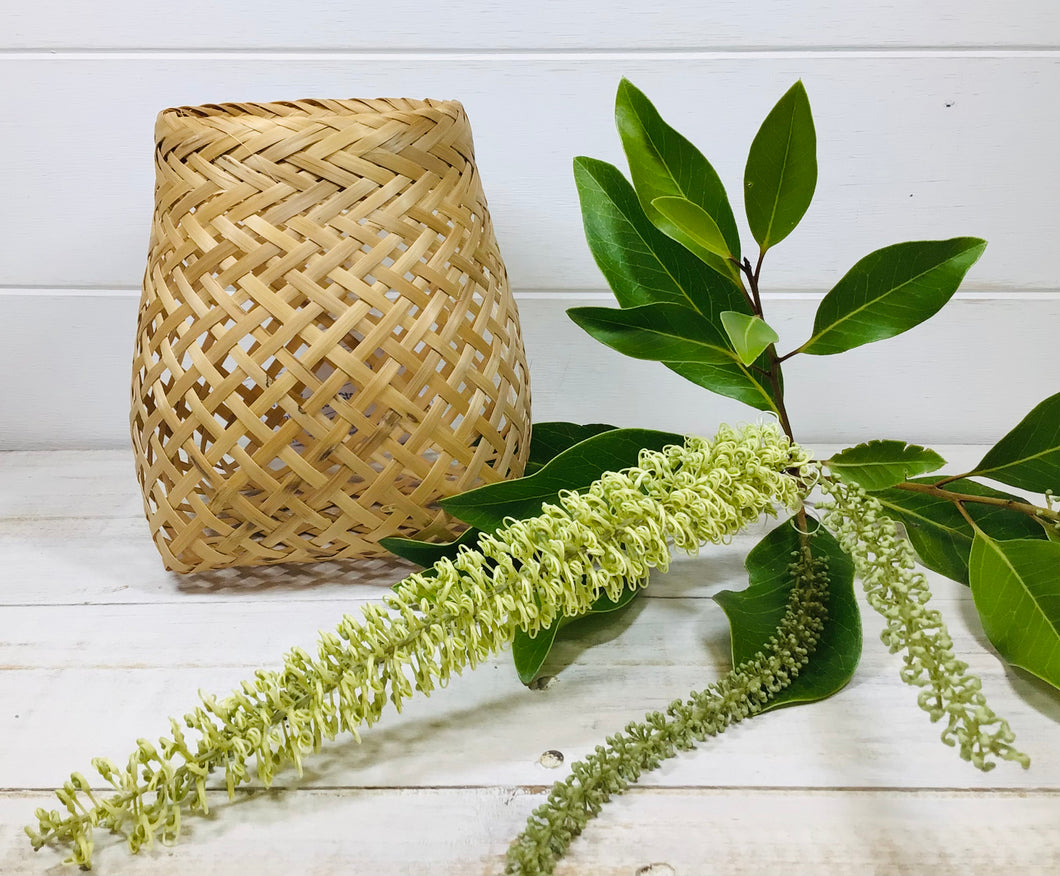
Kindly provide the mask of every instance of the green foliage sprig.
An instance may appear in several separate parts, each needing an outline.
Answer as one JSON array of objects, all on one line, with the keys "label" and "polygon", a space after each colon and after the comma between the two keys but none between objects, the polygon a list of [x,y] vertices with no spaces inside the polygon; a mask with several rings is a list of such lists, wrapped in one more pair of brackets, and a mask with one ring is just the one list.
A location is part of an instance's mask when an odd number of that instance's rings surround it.
[{"label": "green foliage sprig", "polygon": [[[783,356],[775,350],[780,336],[765,322],[760,285],[766,253],[793,231],[809,207],[817,183],[816,134],[805,89],[797,82],[770,112],[752,143],[744,176],[745,212],[759,251],[756,262],[741,256],[741,245],[724,187],[703,154],[666,123],[644,95],[624,80],[616,101],[616,121],[630,167],[631,186],[616,167],[587,157],[574,162],[588,244],[620,307],[569,310],[572,319],[596,339],[625,355],[656,361],[705,388],[775,414],[787,435],[794,437],[785,404],[782,362],[798,354],[831,355],[908,331],[942,309],[987,245],[976,238],[905,242],[883,248],[858,261],[822,299],[810,338]],[[837,533],[863,579],[870,604],[889,621],[883,639],[892,650],[906,650],[905,681],[923,689],[918,700],[934,721],[948,717],[942,738],[980,769],[992,769],[995,756],[1028,765],[1027,757],[1012,746],[1012,729],[988,707],[979,682],[956,657],[941,617],[925,605],[930,596],[925,577],[914,570],[914,548],[928,567],[968,579],[988,636],[1003,655],[1058,687],[1060,628],[1060,547],[1057,543],[1058,516],[1047,498],[1060,484],[1060,396],[1042,402],[969,473],[919,481],[912,477],[936,470],[945,462],[931,450],[893,440],[870,442],[837,454],[818,468],[820,483],[835,500],[825,521]],[[803,674],[799,702],[828,696],[848,681],[861,649],[860,626],[857,635],[824,648]],[[543,818],[531,819],[527,832],[533,848],[562,850],[569,841],[571,821],[556,817],[586,767],[575,764],[570,779],[555,786]],[[748,629],[771,615],[769,605],[753,595],[755,576],[750,564],[752,588],[741,602],[727,596],[734,654],[748,651]],[[967,479],[981,475],[1047,494],[1046,508]],[[883,510],[895,510],[913,536],[912,546],[898,535],[896,524]],[[551,872],[551,857],[539,856],[540,872]],[[524,836],[512,850],[517,855],[528,841]]]},{"label": "green foliage sprig", "polygon": [[[619,308],[574,308],[569,315],[591,335],[620,353],[657,362],[698,385],[776,417],[780,426],[723,427],[712,442],[660,432],[560,423],[535,425],[528,477],[455,496],[445,507],[473,528],[449,545],[390,540],[391,549],[429,568],[399,583],[383,603],[321,635],[317,658],[292,650],[280,672],[261,672],[224,700],[206,696],[183,723],[200,735],[189,744],[178,721],[157,747],[141,739],[124,769],[102,759],[93,763],[116,793],[100,797],[78,773],[57,793],[68,814],[40,810],[32,844],[67,843],[77,864],[90,866],[93,826],[105,826],[125,836],[133,851],[156,838],[175,840],[185,810],[206,811],[205,779],[223,769],[229,790],[251,778],[250,759],[263,783],[341,731],[355,734],[417,691],[427,693],[511,640],[521,679],[531,681],[563,626],[591,612],[621,610],[646,584],[650,568],[666,570],[672,544],[686,550],[727,539],[780,504],[795,512],[747,555],[749,588],[716,596],[730,621],[733,670],[705,690],[625,727],[557,783],[508,853],[508,873],[546,874],[606,800],[662,761],[750,715],[832,695],[852,677],[862,650],[859,610],[851,588],[856,568],[870,603],[888,621],[882,639],[892,652],[904,651],[903,680],[919,689],[918,704],[944,726],[941,738],[979,769],[991,769],[998,758],[1028,765],[1007,723],[989,708],[978,680],[953,653],[951,640],[915,562],[969,585],[986,634],[1004,658],[1060,688],[1060,517],[1050,498],[1060,487],[1060,393],[1041,402],[967,473],[933,474],[945,463],[934,451],[896,439],[872,441],[816,461],[796,443],[786,405],[782,364],[795,355],[832,355],[913,329],[945,305],[987,245],[975,237],[895,243],[860,259],[821,300],[810,337],[781,356],[778,334],[765,319],[761,283],[766,254],[796,230],[817,188],[816,134],[806,89],[797,82],[771,110],[751,144],[743,181],[747,224],[759,251],[753,263],[745,252],[725,188],[710,163],[629,81],[620,83],[615,116],[633,182],[607,162],[578,157],[573,166],[589,248],[614,293]],[[830,500],[820,526],[804,504],[818,484]],[[1046,499],[1002,492],[975,479],[983,477]]]}]

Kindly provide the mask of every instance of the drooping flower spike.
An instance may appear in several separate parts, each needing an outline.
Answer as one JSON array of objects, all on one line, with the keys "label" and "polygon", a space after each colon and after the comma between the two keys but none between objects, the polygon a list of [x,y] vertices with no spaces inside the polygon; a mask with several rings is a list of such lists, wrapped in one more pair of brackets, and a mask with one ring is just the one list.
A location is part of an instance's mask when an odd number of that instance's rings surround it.
[{"label": "drooping flower spike", "polygon": [[852,559],[871,606],[888,621],[880,638],[893,654],[904,650],[901,680],[921,690],[916,701],[933,722],[947,719],[940,737],[945,744],[958,747],[961,757],[985,772],[996,766],[993,756],[1029,767],[1030,758],[1011,744],[1016,738],[1008,723],[991,710],[981,689],[981,679],[967,671],[968,665],[956,657],[948,630],[939,612],[927,605],[931,595],[926,577],[918,569],[912,544],[899,534],[895,521],[887,515],[879,501],[857,486],[826,478],[820,484],[832,502],[823,520]]},{"label": "drooping flower spike", "polygon": [[[201,695],[201,703],[180,722],[171,719],[171,735],[155,745],[140,739],[124,768],[102,758],[92,763],[115,793],[99,796],[84,777],[76,773],[57,794],[68,813],[38,809],[38,829],[27,829],[36,849],[54,841],[71,846],[70,861],[90,868],[96,825],[122,834],[134,852],[158,838],[168,843],[178,838],[183,810],[208,812],[206,777],[223,770],[229,794],[255,774],[267,787],[280,767],[292,762],[300,771],[303,756],[320,748],[323,740],[376,723],[388,702],[398,708],[416,691],[428,694],[466,666],[474,666],[510,642],[520,627],[533,633],[565,615],[584,613],[602,591],[616,599],[627,586],[645,585],[650,569],[668,567],[671,543],[693,553],[705,542],[722,542],[778,505],[795,506],[801,485],[793,474],[808,461],[808,454],[772,426],[749,426],[738,431],[724,426],[711,441],[690,437],[683,446],[642,452],[637,467],[606,474],[582,493],[566,492],[534,518],[512,521],[471,548],[403,581],[378,604],[366,605],[360,618],[345,615],[335,632],[321,633],[316,660],[301,648],[289,652],[280,671],[260,670],[227,698]],[[197,732],[197,739],[186,739],[185,728]]]},{"label": "drooping flower spike", "polygon": [[657,768],[661,762],[726,729],[731,724],[757,714],[798,676],[815,650],[825,625],[828,583],[826,560],[796,553],[789,572],[794,582],[785,614],[766,647],[706,689],[671,703],[665,712],[651,712],[641,721],[632,722],[583,760],[572,765],[570,776],[554,785],[545,804],[534,810],[523,832],[508,850],[506,873],[512,876],[541,876],[552,873],[558,860],[610,797],[624,791],[645,772]]}]

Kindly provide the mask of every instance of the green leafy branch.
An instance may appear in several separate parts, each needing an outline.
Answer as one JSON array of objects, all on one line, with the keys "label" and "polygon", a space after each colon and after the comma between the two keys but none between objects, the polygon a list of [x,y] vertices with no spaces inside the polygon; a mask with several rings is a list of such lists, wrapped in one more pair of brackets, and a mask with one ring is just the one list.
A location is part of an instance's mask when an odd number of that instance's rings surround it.
[{"label": "green leafy branch", "polygon": [[[725,188],[704,155],[665,122],[641,91],[623,80],[616,101],[616,122],[629,164],[632,186],[617,168],[590,158],[576,158],[574,169],[589,249],[616,296],[619,309],[576,308],[570,317],[596,339],[623,354],[659,362],[700,386],[776,415],[787,436],[794,437],[785,402],[782,363],[798,354],[831,355],[906,332],[934,315],[950,299],[987,244],[974,237],[897,243],[861,258],[820,301],[811,336],[784,355],[777,354],[778,333],[766,322],[760,284],[767,252],[790,235],[808,210],[817,184],[816,135],[805,89],[797,82],[770,112],[752,143],[743,180],[748,226],[760,249],[754,263],[743,255]],[[900,441],[876,441],[839,453],[821,465],[818,478],[838,501],[826,517],[859,567],[872,605],[891,619],[884,639],[892,649],[906,649],[904,681],[926,688],[918,700],[934,720],[949,715],[943,738],[981,769],[990,769],[993,756],[1028,762],[1013,746],[1009,726],[989,710],[976,679],[949,649],[949,637],[939,614],[923,606],[930,597],[925,577],[912,569],[914,549],[923,565],[962,580],[974,578],[973,592],[1002,588],[1006,593],[992,600],[976,597],[988,635],[1005,657],[1051,680],[1042,667],[1055,667],[1057,608],[1056,512],[969,479],[979,475],[1043,493],[1060,485],[1060,442],[1055,425],[1060,407],[1053,396],[991,450],[973,472],[927,481],[916,478],[945,464],[934,451]],[[586,770],[599,768],[590,761],[575,766],[510,855],[522,855],[527,841],[538,850],[564,836],[558,850],[585,826],[581,816],[556,820],[558,807],[568,805],[571,783],[583,789]],[[831,650],[822,647],[802,678],[835,675],[837,684],[810,683],[805,700],[827,696],[845,684],[861,650],[860,623],[847,621],[858,634]],[[1046,620],[1034,658],[1021,658],[996,634],[986,613],[1001,604],[1022,609],[1006,628],[1017,629],[1035,609]],[[766,630],[779,619],[757,603],[754,573],[746,594],[718,596],[731,618],[734,666],[745,657],[737,643],[761,641],[761,635],[748,635],[743,622],[751,616]],[[805,544],[810,518],[801,508],[792,519]],[[534,667],[546,656],[552,638],[536,647]],[[894,519],[903,524],[912,542],[899,539]]]}]

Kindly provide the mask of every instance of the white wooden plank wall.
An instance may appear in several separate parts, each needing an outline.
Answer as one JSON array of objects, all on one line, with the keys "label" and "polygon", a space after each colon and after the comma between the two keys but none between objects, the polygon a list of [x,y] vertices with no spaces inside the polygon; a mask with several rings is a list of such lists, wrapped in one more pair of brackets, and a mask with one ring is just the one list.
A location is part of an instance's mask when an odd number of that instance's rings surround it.
[{"label": "white wooden plank wall", "polygon": [[1018,0],[1005,4],[1003,16],[994,0],[869,0],[855,8],[829,0],[670,0],[658,3],[546,0],[517,4],[494,0],[458,0],[442,5],[430,0],[393,0],[382,7],[339,0],[307,0],[294,6],[250,0],[184,0],[178,10],[161,17],[156,9],[134,0],[97,0],[84,10],[76,0],[39,0],[5,9],[4,47],[19,49],[89,49],[382,50],[609,50],[670,51],[676,48],[735,50],[754,49],[961,47],[1018,48],[1053,45],[1060,26],[1060,9],[1048,0]]},{"label": "white wooden plank wall", "polygon": [[[1060,127],[1053,103],[1060,90],[1060,5],[1051,0],[937,2],[663,2],[397,2],[370,8],[336,0],[291,3],[189,1],[163,11],[130,0],[84,3],[45,0],[0,7],[0,166],[5,187],[0,232],[0,448],[123,446],[132,330],[151,205],[153,120],[159,109],[178,104],[323,96],[428,96],[460,98],[470,112],[487,195],[526,326],[537,418],[604,419],[707,432],[740,409],[681,385],[658,367],[623,361],[566,328],[561,306],[604,287],[583,240],[569,161],[576,153],[622,161],[610,111],[618,78],[627,74],[655,100],[666,118],[698,143],[717,166],[737,205],[745,151],[763,115],[795,78],[803,78],[811,95],[819,134],[821,176],[814,205],[796,233],[773,252],[765,277],[780,321],[793,327],[782,343],[798,343],[822,292],[867,251],[898,240],[971,234],[987,237],[991,247],[967,280],[970,293],[944,317],[878,349],[790,368],[793,416],[806,440],[879,437],[881,426],[924,441],[990,441],[1056,386],[1052,337],[1060,321],[1055,245],[1060,179],[1053,166]],[[832,392],[828,403],[813,403],[810,382],[824,379]],[[603,369],[610,379],[602,389],[592,377]]]}]

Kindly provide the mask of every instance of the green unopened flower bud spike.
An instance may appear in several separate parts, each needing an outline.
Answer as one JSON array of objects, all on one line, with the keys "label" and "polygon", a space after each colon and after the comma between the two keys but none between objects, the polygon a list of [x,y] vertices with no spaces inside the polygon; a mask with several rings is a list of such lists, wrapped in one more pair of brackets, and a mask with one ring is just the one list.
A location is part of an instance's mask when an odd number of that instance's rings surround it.
[{"label": "green unopened flower bud spike", "polygon": [[573,764],[569,778],[554,784],[546,803],[534,810],[523,833],[509,847],[506,873],[515,876],[542,876],[553,873],[556,862],[611,797],[625,790],[645,772],[657,768],[663,761],[726,729],[730,725],[760,712],[779,692],[787,688],[809,661],[818,643],[826,618],[827,568],[821,559],[797,555],[789,571],[794,582],[786,613],[765,648],[706,689],[670,704],[666,711],[649,713],[642,722],[632,722],[582,761]]},{"label": "green unopened flower bud spike", "polygon": [[962,757],[984,772],[997,765],[991,756],[1029,766],[1030,759],[1011,744],[1016,739],[1007,721],[996,715],[986,702],[979,677],[967,672],[968,665],[955,656],[948,630],[939,612],[926,606],[932,595],[926,578],[916,567],[915,554],[909,542],[899,535],[896,524],[884,511],[879,501],[857,486],[826,478],[820,485],[833,501],[823,521],[853,560],[871,606],[888,621],[880,638],[892,653],[905,652],[901,680],[922,690],[916,699],[920,708],[927,712],[933,722],[947,719],[940,738],[948,745],[957,747]]}]

